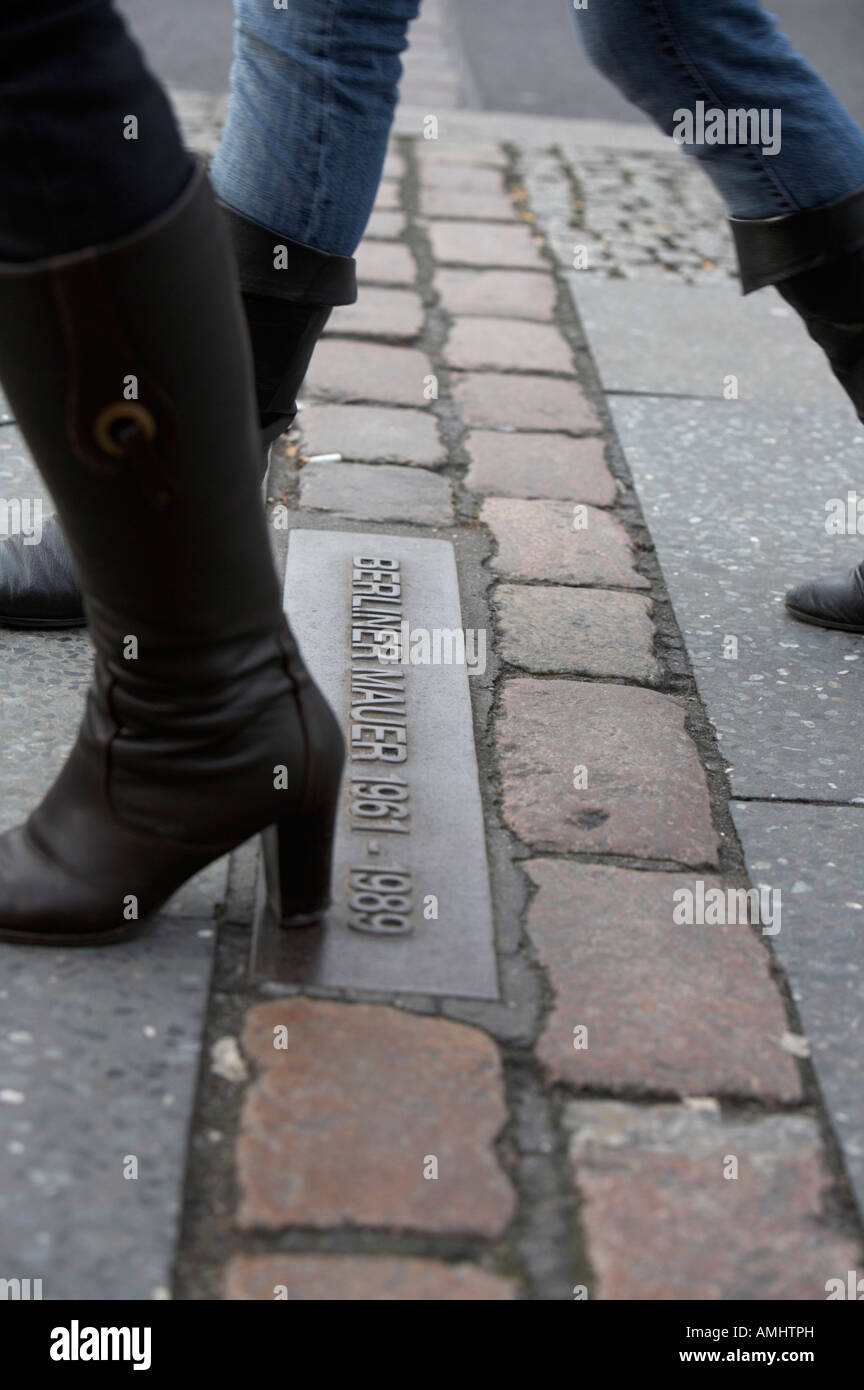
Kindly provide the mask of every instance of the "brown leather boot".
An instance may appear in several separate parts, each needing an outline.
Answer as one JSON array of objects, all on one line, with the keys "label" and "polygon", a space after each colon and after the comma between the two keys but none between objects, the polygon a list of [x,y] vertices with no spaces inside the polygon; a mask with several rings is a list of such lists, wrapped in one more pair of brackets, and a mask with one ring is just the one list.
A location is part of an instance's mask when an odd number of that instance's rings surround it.
[{"label": "brown leather boot", "polygon": [[[155,221],[119,242],[37,264],[0,266],[0,375],[17,420],[53,494],[86,599],[97,658],[79,737],[59,777],[26,824],[0,837],[0,938],[17,942],[58,945],[104,942],[127,935],[195,872],[259,831],[275,829],[279,849],[271,886],[271,904],[285,926],[315,920],[327,904],[333,826],[344,756],[344,743],[333,713],[304,666],[284,618],[259,489],[259,453],[251,366],[231,251],[208,182],[199,169],[179,201]],[[124,381],[137,377],[138,399],[124,399]]]},{"label": "brown leather boot", "polygon": [[[335,305],[354,303],[357,297],[355,259],[331,254],[285,239],[224,205],[218,205],[235,255],[252,355],[259,417],[259,473],[262,483],[266,475],[270,444],[293,423],[297,409],[296,399],[317,342]],[[27,544],[24,537],[14,536],[0,543],[0,625],[22,628],[74,628],[87,624],[83,596],[58,516],[49,517],[38,545]]]}]

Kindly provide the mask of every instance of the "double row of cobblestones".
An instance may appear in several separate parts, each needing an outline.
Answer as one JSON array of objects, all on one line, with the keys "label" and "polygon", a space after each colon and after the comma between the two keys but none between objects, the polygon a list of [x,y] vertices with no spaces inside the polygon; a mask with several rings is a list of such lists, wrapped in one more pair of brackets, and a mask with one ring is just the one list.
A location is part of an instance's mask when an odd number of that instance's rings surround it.
[{"label": "double row of cobblestones", "polygon": [[[487,804],[503,1003],[288,996],[249,1009],[241,1043],[253,1076],[244,1096],[236,1158],[239,1195],[226,1298],[428,1299],[599,1298],[821,1298],[826,1279],[855,1266],[856,1240],[844,1213],[842,1183],[827,1161],[801,1048],[764,941],[747,926],[674,925],[673,891],[723,885],[734,862],[690,731],[680,675],[671,678],[650,617],[658,577],[635,543],[633,495],[613,458],[601,393],[520,186],[513,150],[404,139],[393,150],[360,261],[360,304],[335,313],[305,387],[301,425],[285,464],[286,494],[303,524],[387,527],[456,539],[465,593],[488,591],[496,651],[488,688],[477,695],[477,731]],[[289,1048],[273,1049],[274,1030],[286,1026]]]}]

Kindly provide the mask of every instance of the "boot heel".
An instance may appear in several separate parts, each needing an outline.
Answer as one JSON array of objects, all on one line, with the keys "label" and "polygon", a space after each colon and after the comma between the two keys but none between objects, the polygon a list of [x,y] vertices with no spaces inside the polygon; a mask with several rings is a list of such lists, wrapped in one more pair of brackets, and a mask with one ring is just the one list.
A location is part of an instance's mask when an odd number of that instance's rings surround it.
[{"label": "boot heel", "polygon": [[317,923],[331,904],[331,881],[337,802],[320,810],[294,814],[267,828],[261,836],[268,904],[277,924],[285,928],[301,927]]}]

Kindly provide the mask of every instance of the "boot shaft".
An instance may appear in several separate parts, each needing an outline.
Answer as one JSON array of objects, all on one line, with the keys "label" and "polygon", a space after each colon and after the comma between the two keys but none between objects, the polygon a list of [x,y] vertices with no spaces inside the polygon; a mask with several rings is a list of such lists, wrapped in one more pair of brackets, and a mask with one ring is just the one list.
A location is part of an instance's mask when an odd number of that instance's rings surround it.
[{"label": "boot shaft", "polygon": [[822,347],[836,376],[864,423],[864,188],[829,205],[769,219],[753,220],[730,219],[745,294],[772,283],[802,318],[812,338]]},{"label": "boot shaft", "polygon": [[305,376],[315,346],[334,306],[353,304],[357,299],[356,263],[353,258],[331,254],[281,237],[274,231],[242,215],[224,204],[220,204],[224,222],[234,252],[255,365],[256,392],[262,438],[268,444],[293,421],[296,413],[296,397]]},{"label": "boot shaft", "polygon": [[118,628],[160,631],[166,649],[271,633],[279,626],[280,600],[259,489],[260,470],[251,362],[230,248],[206,178],[199,168],[178,204],[139,232],[121,242],[34,265],[0,267],[0,374],[17,420],[56,501],[90,608],[96,642],[115,640]]}]

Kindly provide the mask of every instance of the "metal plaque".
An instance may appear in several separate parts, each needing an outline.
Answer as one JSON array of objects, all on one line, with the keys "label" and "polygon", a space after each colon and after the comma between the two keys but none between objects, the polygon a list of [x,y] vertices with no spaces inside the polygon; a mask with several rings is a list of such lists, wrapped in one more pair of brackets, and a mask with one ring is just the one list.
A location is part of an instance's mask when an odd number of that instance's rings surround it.
[{"label": "metal plaque", "polygon": [[454,551],[450,542],[367,533],[296,530],[290,536],[284,605],[307,665],[341,721],[349,751],[340,807],[333,884],[334,904],[321,926],[284,930],[275,924],[260,884],[251,970],[255,979],[345,988],[497,999],[498,988],[488,870],[469,693],[469,674],[484,668],[486,633],[463,630]]}]

